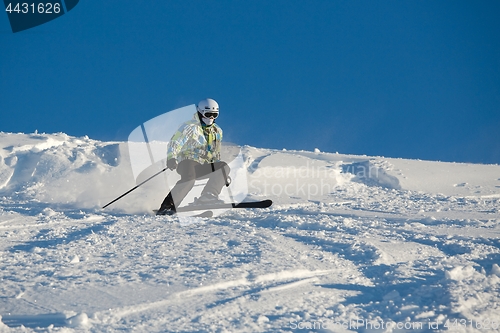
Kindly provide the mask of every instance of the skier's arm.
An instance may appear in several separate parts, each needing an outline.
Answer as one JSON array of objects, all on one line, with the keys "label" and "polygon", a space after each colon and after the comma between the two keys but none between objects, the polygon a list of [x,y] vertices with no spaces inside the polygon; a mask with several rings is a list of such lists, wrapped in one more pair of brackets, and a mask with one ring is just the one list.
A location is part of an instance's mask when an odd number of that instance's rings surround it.
[{"label": "skier's arm", "polygon": [[219,130],[219,142],[216,148],[217,149],[215,153],[215,160],[217,161],[221,161],[221,147],[223,135],[223,132],[221,128],[219,126],[218,132]]},{"label": "skier's arm", "polygon": [[192,126],[186,126],[183,128],[178,130],[172,137],[168,145],[167,154],[167,160],[172,158],[176,158],[188,140],[192,137],[194,132]]}]

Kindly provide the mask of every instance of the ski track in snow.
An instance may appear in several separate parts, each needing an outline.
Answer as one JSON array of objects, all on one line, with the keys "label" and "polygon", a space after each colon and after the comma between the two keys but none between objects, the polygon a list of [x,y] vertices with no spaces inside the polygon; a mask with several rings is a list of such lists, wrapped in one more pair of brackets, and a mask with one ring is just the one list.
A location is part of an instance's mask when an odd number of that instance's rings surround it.
[{"label": "ski track in snow", "polygon": [[[104,211],[100,207],[135,185],[129,165],[126,144],[71,137],[64,134],[18,134],[0,133],[0,332],[307,332],[312,331],[325,332],[492,332],[500,330],[500,166],[434,162],[298,151],[283,151],[241,147],[247,169],[249,189],[251,197],[273,199],[274,205],[268,209],[230,210],[216,218],[197,218],[189,220],[152,216],[150,212],[159,205],[167,190],[163,180],[146,184]],[[389,322],[403,325],[401,329],[379,326]]]}]

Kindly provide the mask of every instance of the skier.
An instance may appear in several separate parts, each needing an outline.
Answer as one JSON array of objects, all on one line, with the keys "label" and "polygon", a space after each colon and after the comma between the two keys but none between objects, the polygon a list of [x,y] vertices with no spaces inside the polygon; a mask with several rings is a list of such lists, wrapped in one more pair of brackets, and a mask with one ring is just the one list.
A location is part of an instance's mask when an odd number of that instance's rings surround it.
[{"label": "skier", "polygon": [[197,111],[191,120],[184,123],[173,136],[168,144],[167,157],[167,166],[171,171],[176,169],[181,178],[171,190],[162,203],[156,215],[171,215],[176,213],[176,209],[185,197],[193,187],[196,179],[210,178],[202,191],[200,198],[196,200],[195,204],[209,204],[222,202],[218,197],[223,187],[229,180],[229,166],[220,160],[221,153],[222,129],[214,122],[219,114],[219,105],[215,100],[207,98],[199,102],[197,106]]}]

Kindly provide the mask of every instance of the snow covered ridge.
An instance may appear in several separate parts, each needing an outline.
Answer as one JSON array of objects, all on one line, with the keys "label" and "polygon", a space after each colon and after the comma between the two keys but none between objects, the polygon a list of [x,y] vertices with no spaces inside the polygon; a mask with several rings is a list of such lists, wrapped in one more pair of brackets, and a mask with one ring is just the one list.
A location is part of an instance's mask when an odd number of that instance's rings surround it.
[{"label": "snow covered ridge", "polygon": [[[103,211],[99,208],[135,185],[126,142],[104,142],[61,134],[0,134],[0,332],[97,332],[116,331],[161,332],[225,331],[236,332],[287,332],[301,330],[341,332],[401,332],[428,331],[479,332],[500,330],[500,166],[450,163],[322,153],[318,151],[292,151],[226,146],[224,154],[228,160],[240,153],[243,157],[250,196],[257,198],[271,198],[276,203],[268,209],[229,211],[214,219],[193,219],[193,223],[183,224],[173,218],[152,216],[151,210],[158,207],[170,184],[178,178],[169,170]],[[139,182],[159,166],[153,166],[138,177]]]},{"label": "snow covered ridge", "polygon": [[[271,197],[279,203],[292,201],[303,202],[303,199],[321,201],[340,189],[349,189],[357,182],[371,187],[380,187],[389,189],[414,191],[471,198],[500,198],[500,166],[494,165],[460,164],[322,153],[318,152],[284,151],[243,147],[241,151],[247,164],[248,184],[252,195]],[[100,142],[87,137],[75,138],[62,133],[54,134],[20,134],[0,133],[0,190],[4,193],[15,193],[19,198],[74,208],[97,208],[135,185],[131,172],[126,142]],[[161,181],[155,181],[112,207],[128,213],[146,213],[157,207],[166,188],[160,185]],[[177,174],[166,171],[167,184],[175,182]],[[145,173],[144,179],[152,174]],[[228,159],[235,158],[227,154]]]}]

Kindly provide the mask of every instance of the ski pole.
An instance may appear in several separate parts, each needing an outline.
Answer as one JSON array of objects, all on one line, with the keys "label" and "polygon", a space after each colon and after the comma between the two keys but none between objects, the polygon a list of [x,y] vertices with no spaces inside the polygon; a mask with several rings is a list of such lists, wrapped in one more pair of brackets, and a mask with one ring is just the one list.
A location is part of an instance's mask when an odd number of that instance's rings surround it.
[{"label": "ski pole", "polygon": [[223,176],[226,181],[224,182],[226,182],[225,186],[227,187],[228,193],[230,197],[230,199],[233,203],[232,204],[233,209],[236,205],[234,202],[234,197],[233,197],[231,189],[229,187],[232,180],[229,175],[228,176],[224,167],[221,168],[223,175]]},{"label": "ski pole", "polygon": [[112,201],[102,207],[102,209],[104,209],[108,206],[117,201],[128,194],[144,184],[161,173],[167,170],[169,168],[167,167],[160,171],[142,182],[126,192]]}]

